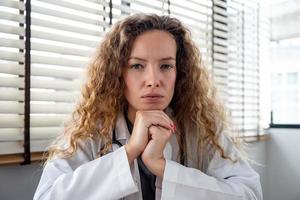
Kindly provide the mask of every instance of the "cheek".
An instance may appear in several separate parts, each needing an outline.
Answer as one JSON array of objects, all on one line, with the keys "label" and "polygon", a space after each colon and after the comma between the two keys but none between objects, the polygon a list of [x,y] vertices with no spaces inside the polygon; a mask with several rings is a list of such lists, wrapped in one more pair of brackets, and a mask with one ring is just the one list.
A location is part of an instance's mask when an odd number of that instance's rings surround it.
[{"label": "cheek", "polygon": [[134,91],[136,86],[137,86],[137,79],[133,77],[135,76],[131,76],[127,74],[127,75],[124,76],[125,88],[125,94],[126,96],[130,95],[131,91]]},{"label": "cheek", "polygon": [[175,88],[176,78],[176,72],[175,72],[171,74],[169,78],[170,86],[171,88]]},{"label": "cheek", "polygon": [[123,72],[122,77],[123,75],[124,84],[125,88],[124,86],[124,94],[127,99],[128,93],[128,84],[129,80],[128,82],[128,77],[126,72]]}]

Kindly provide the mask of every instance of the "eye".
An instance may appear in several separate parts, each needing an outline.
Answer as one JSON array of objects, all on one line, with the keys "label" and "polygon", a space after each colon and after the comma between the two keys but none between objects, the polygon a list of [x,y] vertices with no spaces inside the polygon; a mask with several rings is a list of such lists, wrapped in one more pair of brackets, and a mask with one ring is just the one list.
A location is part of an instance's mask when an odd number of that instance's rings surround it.
[{"label": "eye", "polygon": [[170,64],[162,64],[160,68],[163,70],[166,70],[169,69],[174,67]]},{"label": "eye", "polygon": [[131,67],[129,68],[138,69],[142,69],[145,67],[141,64],[133,64],[129,66]]}]

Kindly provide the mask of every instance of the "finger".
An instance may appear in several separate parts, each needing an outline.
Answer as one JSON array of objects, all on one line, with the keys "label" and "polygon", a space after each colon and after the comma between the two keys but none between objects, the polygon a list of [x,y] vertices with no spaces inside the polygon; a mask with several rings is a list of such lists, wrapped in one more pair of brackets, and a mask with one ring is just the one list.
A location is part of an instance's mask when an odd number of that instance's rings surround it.
[{"label": "finger", "polygon": [[146,111],[148,119],[147,118],[148,124],[148,126],[153,125],[158,125],[165,128],[172,130],[173,130],[173,124],[174,124],[172,120],[162,111]]},{"label": "finger", "polygon": [[173,123],[173,121],[164,111],[160,110],[154,110],[151,112],[153,112],[159,115],[163,115],[161,116],[163,117],[171,123]]},{"label": "finger", "polygon": [[158,139],[160,138],[164,140],[168,140],[171,135],[172,135],[172,131],[163,127],[157,126],[152,125],[149,129],[149,133],[152,139]]}]

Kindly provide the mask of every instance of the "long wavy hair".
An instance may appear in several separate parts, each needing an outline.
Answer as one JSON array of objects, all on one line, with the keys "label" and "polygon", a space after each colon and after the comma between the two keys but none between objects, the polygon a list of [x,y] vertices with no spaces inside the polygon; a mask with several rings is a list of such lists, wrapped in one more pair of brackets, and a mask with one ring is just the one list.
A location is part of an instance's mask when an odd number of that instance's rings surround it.
[{"label": "long wavy hair", "polygon": [[[153,14],[134,14],[116,23],[106,35],[98,48],[94,57],[87,68],[87,79],[82,88],[81,97],[69,121],[65,124],[65,128],[63,133],[48,150],[48,161],[55,156],[65,157],[72,156],[77,149],[79,140],[90,138],[90,137],[100,139],[104,145],[102,154],[109,149],[112,143],[111,134],[116,122],[118,114],[126,109],[127,102],[124,96],[124,92],[125,84],[122,75],[122,68],[127,64],[135,38],[145,32],[152,30],[161,30],[170,33],[175,39],[177,46],[176,64],[177,72],[174,95],[169,106],[173,111],[173,117],[177,126],[177,138],[179,145],[179,159],[183,164],[188,156],[187,149],[189,142],[186,135],[190,135],[196,143],[197,149],[197,155],[205,155],[208,150],[218,151],[223,158],[232,159],[225,154],[224,149],[218,139],[225,126],[225,117],[223,107],[216,95],[216,89],[213,82],[213,78],[209,74],[202,62],[200,53],[198,49],[191,39],[191,33],[178,19],[167,16],[160,16]],[[204,159],[199,156],[200,167]],[[60,146],[67,143],[66,148]]]}]

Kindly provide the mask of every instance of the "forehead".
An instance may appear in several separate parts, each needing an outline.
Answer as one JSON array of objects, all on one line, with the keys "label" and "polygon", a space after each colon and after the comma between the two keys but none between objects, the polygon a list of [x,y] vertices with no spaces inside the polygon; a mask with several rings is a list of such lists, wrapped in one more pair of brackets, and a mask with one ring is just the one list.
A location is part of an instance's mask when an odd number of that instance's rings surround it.
[{"label": "forehead", "polygon": [[133,56],[145,58],[150,57],[154,58],[169,57],[176,57],[176,43],[174,37],[169,33],[165,31],[159,30],[153,30],[140,34],[134,41],[133,46],[131,52],[131,56]]}]

